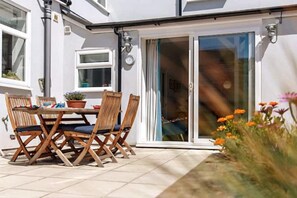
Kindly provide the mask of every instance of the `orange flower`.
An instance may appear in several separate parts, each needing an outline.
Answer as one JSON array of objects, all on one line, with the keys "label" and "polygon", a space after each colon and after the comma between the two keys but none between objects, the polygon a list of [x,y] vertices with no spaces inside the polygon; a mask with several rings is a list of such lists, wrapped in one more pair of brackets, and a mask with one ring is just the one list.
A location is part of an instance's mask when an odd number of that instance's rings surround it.
[{"label": "orange flower", "polygon": [[252,121],[250,121],[245,124],[250,127],[255,126],[256,126],[256,123]]},{"label": "orange flower", "polygon": [[231,120],[234,119],[234,115],[228,115],[224,118],[227,120]]},{"label": "orange flower", "polygon": [[216,131],[212,131],[211,134],[213,137],[216,133]]},{"label": "orange flower", "polygon": [[271,105],[273,107],[279,104],[278,103],[278,102],[273,101],[268,104]]},{"label": "orange flower", "polygon": [[243,109],[235,109],[234,114],[244,114],[245,112],[245,110]]},{"label": "orange flower", "polygon": [[217,131],[222,131],[226,129],[226,126],[222,126],[224,125],[220,126],[217,128]]},{"label": "orange flower", "polygon": [[237,139],[237,137],[233,135],[226,138],[230,139]]},{"label": "orange flower", "polygon": [[264,102],[260,102],[259,104],[260,106],[264,106],[268,103]]},{"label": "orange flower", "polygon": [[223,145],[225,142],[226,141],[222,138],[217,138],[214,143],[214,145]]},{"label": "orange flower", "polygon": [[227,138],[228,137],[231,137],[233,135],[231,134],[233,133],[230,132],[226,133]]},{"label": "orange flower", "polygon": [[219,122],[225,122],[227,119],[223,117],[221,117],[216,121]]}]

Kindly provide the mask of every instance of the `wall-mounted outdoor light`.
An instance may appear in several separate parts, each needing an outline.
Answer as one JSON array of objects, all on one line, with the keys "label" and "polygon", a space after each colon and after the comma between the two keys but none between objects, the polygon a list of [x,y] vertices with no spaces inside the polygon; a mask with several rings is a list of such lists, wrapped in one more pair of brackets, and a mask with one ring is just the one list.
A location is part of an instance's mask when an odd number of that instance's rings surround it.
[{"label": "wall-mounted outdoor light", "polygon": [[128,35],[128,34],[127,32],[123,32],[123,42],[124,42],[122,47],[122,51],[126,50],[127,53],[131,52],[131,51],[133,47],[131,43],[132,39],[132,37]]},{"label": "wall-mounted outdoor light", "polygon": [[267,29],[268,35],[269,38],[271,43],[273,43],[273,44],[277,42],[277,35],[278,37],[277,33],[278,35],[277,28],[278,28],[277,24],[268,24],[265,28]]}]

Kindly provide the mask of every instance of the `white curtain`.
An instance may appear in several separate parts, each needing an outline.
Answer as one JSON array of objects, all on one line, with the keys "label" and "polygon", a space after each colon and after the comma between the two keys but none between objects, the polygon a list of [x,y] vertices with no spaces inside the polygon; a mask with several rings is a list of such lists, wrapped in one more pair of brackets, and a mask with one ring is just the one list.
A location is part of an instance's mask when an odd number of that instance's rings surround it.
[{"label": "white curtain", "polygon": [[161,111],[160,88],[160,81],[159,46],[159,40],[147,40],[147,46],[146,53],[147,51],[146,62],[146,82],[147,104],[147,124],[148,134],[147,139],[150,141],[162,141],[162,126]]}]

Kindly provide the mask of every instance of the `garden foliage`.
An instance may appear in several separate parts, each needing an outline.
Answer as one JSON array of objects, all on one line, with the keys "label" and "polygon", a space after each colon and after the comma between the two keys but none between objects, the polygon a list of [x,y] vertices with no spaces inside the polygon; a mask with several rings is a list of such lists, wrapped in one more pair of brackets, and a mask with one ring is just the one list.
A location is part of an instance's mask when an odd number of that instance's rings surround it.
[{"label": "garden foliage", "polygon": [[[218,128],[212,133],[215,145],[221,145],[221,150],[230,160],[235,162],[242,177],[237,180],[241,182],[243,177],[246,178],[245,187],[237,189],[245,192],[240,192],[241,195],[247,195],[247,193],[252,197],[297,197],[297,134],[296,125],[287,126],[284,114],[290,109],[291,115],[294,117],[294,109],[297,105],[297,94],[287,93],[282,97],[282,101],[288,102],[290,108],[286,109],[278,109],[278,102],[263,103],[259,103],[260,108],[248,122],[243,116],[246,112],[242,109],[236,109],[233,114],[222,117],[217,120],[219,124]],[[233,176],[233,183],[235,178]]]}]

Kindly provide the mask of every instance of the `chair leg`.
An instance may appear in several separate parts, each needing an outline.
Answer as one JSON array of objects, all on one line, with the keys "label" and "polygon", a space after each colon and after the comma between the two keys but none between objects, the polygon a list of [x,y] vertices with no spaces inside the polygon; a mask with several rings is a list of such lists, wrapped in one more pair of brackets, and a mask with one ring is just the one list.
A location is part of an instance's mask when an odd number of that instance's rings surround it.
[{"label": "chair leg", "polygon": [[23,142],[20,136],[16,133],[17,142],[18,141],[20,146],[16,151],[11,159],[11,162],[15,162],[17,158],[20,154],[23,151],[26,156],[29,160],[31,159],[31,155],[30,154],[26,148],[25,146],[35,138],[37,136],[31,136],[26,140],[24,141],[26,142]]},{"label": "chair leg", "polygon": [[107,154],[107,156],[109,159],[110,157],[113,163],[117,163],[118,162],[114,155],[113,154],[106,145],[103,145],[103,148]]},{"label": "chair leg", "polygon": [[1,148],[0,150],[0,154],[3,158],[5,155],[5,154],[2,150]]},{"label": "chair leg", "polygon": [[128,137],[129,131],[125,132],[124,136],[119,139],[119,144],[122,145],[123,145],[127,148],[126,151],[129,151],[132,155],[136,155],[136,154],[130,145],[126,142],[126,138]]},{"label": "chair leg", "polygon": [[65,137],[65,143],[69,144],[68,145],[76,155],[77,154],[79,153],[77,149],[75,147],[73,143],[73,139],[69,138],[70,137]]},{"label": "chair leg", "polygon": [[95,151],[91,149],[91,145],[93,141],[94,137],[91,137],[86,144],[82,139],[81,139],[77,137],[74,137],[74,139],[78,141],[84,148],[77,158],[73,163],[74,166],[79,165],[79,164],[88,152],[90,153],[90,154],[94,159],[99,167],[104,167],[104,166],[101,160],[98,156]]},{"label": "chair leg", "polygon": [[125,150],[128,151],[133,155],[136,155],[135,151],[134,151],[130,145],[125,141],[123,142],[125,143],[123,143],[127,149]]},{"label": "chair leg", "polygon": [[104,167],[104,166],[101,160],[98,156],[95,151],[90,148],[89,149],[88,151],[93,158],[96,162],[99,168],[100,167]]},{"label": "chair leg", "polygon": [[78,141],[78,143],[82,145],[84,148],[76,159],[73,163],[74,166],[80,165],[79,164],[87,153],[89,149],[87,146],[87,145],[84,141],[77,137],[73,137],[74,139]]},{"label": "chair leg", "polygon": [[121,133],[117,133],[119,134],[116,134],[114,140],[110,135],[109,139],[112,143],[109,148],[110,152],[111,150],[113,154],[116,154],[117,150],[119,150],[125,159],[129,159],[128,155],[123,148],[118,142],[121,137],[120,138]]},{"label": "chair leg", "polygon": [[103,157],[106,158],[111,158],[112,162],[116,163],[117,161],[113,154],[110,150],[106,145],[107,141],[108,142],[110,135],[110,134],[108,135],[104,135],[105,137],[104,141],[102,142],[97,135],[95,138],[95,140],[99,145],[100,146],[96,153],[98,154],[96,155],[100,155],[100,154],[103,149],[106,153],[107,157]]},{"label": "chair leg", "polygon": [[[43,135],[39,135],[39,138],[41,142],[40,144],[36,146],[35,151],[37,152],[40,148],[42,145],[42,143],[46,140],[41,136]],[[48,146],[46,149],[47,152],[51,154],[51,157],[54,161],[56,158],[55,154],[51,152],[51,148]]]}]

